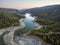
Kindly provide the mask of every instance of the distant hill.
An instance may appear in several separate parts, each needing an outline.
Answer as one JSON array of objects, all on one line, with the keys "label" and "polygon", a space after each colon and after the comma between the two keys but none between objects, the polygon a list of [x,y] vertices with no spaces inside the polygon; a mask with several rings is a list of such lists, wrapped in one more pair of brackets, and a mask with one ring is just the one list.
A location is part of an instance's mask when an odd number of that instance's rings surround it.
[{"label": "distant hill", "polygon": [[29,9],[20,9],[22,10],[18,10],[18,12],[23,13],[25,11]]},{"label": "distant hill", "polygon": [[17,12],[19,10],[15,9],[5,8],[0,8],[0,11],[2,12],[6,11],[4,12]]},{"label": "distant hill", "polygon": [[53,20],[60,21],[60,5],[49,5],[51,6],[39,7],[28,9],[23,11],[22,13],[28,13],[28,12],[35,16],[39,17],[40,18],[45,18]]},{"label": "distant hill", "polygon": [[[56,12],[57,14],[57,10],[59,14],[60,9],[60,5],[50,5],[50,6],[38,7],[29,9],[25,9],[19,10],[24,13],[29,13],[27,12],[34,13],[32,12],[36,13],[34,12],[39,13],[43,13],[41,12],[46,13],[52,13],[50,12],[54,13],[53,12],[55,13]],[[52,11],[52,10],[53,10],[54,11]]]}]

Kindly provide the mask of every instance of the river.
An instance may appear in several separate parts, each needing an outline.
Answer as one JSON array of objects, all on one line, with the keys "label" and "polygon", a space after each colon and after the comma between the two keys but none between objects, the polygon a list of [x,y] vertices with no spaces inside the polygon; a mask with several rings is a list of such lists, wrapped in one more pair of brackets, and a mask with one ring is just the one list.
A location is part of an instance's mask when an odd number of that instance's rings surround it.
[{"label": "river", "polygon": [[[31,14],[27,13],[25,14],[25,18],[22,19],[24,20],[18,20],[22,22],[23,26],[19,27],[13,27],[11,28],[13,29],[9,28],[8,27],[9,33],[4,34],[3,39],[5,44],[8,45],[43,45],[41,40],[38,38],[34,36],[28,35],[30,36],[25,36],[24,33],[25,34],[32,30],[36,28],[34,21],[35,17],[32,17]],[[14,37],[16,37],[15,34],[16,30],[19,31],[20,35],[21,33],[22,35],[17,38]],[[24,28],[21,28],[22,27]],[[10,30],[11,30],[11,31],[10,32]],[[17,33],[18,33],[18,32],[17,31]],[[18,40],[17,41],[17,39],[18,39]]]},{"label": "river", "polygon": [[25,17],[22,22],[26,25],[25,26],[22,30],[21,28],[20,31],[21,33],[25,33],[31,30],[35,29],[34,18],[36,17],[32,17],[31,14],[26,13],[25,16]]},{"label": "river", "polygon": [[[31,14],[27,13],[26,12],[25,17],[22,22],[26,25],[25,26],[23,29],[20,29],[20,34],[24,34],[27,33],[32,30],[36,28],[34,21],[35,17],[32,17]],[[39,38],[38,38],[34,36],[26,36],[22,35],[21,37],[20,35],[20,39],[18,41],[20,45],[42,45],[42,43]]]}]

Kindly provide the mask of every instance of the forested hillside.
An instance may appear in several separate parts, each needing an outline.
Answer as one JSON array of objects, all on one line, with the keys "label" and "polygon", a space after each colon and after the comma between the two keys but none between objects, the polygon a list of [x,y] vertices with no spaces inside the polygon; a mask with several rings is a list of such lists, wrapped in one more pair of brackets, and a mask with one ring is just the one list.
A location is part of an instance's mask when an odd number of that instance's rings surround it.
[{"label": "forested hillside", "polygon": [[[11,26],[14,24],[18,25],[17,24],[19,23],[19,19],[22,18],[21,14],[17,12],[17,10],[16,9],[12,9],[0,8],[0,28],[3,28]],[[18,15],[19,14],[21,15]]]},{"label": "forested hillside", "polygon": [[23,11],[23,13],[27,13],[28,12],[35,16],[39,17],[40,18],[47,19],[51,20],[60,21],[59,18],[60,20],[60,5],[51,5],[51,6],[39,7],[28,9]]}]

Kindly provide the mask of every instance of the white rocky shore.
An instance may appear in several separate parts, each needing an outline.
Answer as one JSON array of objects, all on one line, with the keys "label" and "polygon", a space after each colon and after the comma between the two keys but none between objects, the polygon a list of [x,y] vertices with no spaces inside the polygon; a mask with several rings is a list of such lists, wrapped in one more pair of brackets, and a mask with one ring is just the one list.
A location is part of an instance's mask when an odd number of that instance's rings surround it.
[{"label": "white rocky shore", "polygon": [[19,19],[20,25],[21,26],[16,26],[7,28],[6,30],[10,32],[9,33],[4,35],[4,37],[3,38],[6,45],[19,45],[19,44],[15,42],[13,38],[14,38],[14,32],[17,30],[21,29],[25,27],[25,25],[26,24],[22,23],[22,18],[20,21]]},{"label": "white rocky shore", "polygon": [[35,26],[36,28],[34,29],[40,29],[44,26],[42,25],[41,25],[34,21]]},{"label": "white rocky shore", "polygon": [[6,31],[12,31],[20,29],[25,27],[25,24],[21,21],[24,19],[20,19],[19,22],[20,22],[20,26],[13,26],[1,29],[0,30],[0,35],[4,33]]}]

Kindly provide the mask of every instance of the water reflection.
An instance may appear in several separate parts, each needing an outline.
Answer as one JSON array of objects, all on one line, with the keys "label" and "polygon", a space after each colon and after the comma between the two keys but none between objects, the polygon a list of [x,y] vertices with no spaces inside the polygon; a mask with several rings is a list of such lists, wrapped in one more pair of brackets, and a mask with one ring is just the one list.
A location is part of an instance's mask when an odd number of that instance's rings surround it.
[{"label": "water reflection", "polygon": [[29,19],[34,20],[35,18],[36,17],[32,17],[30,13],[26,13],[25,16],[27,18],[31,18]]}]

